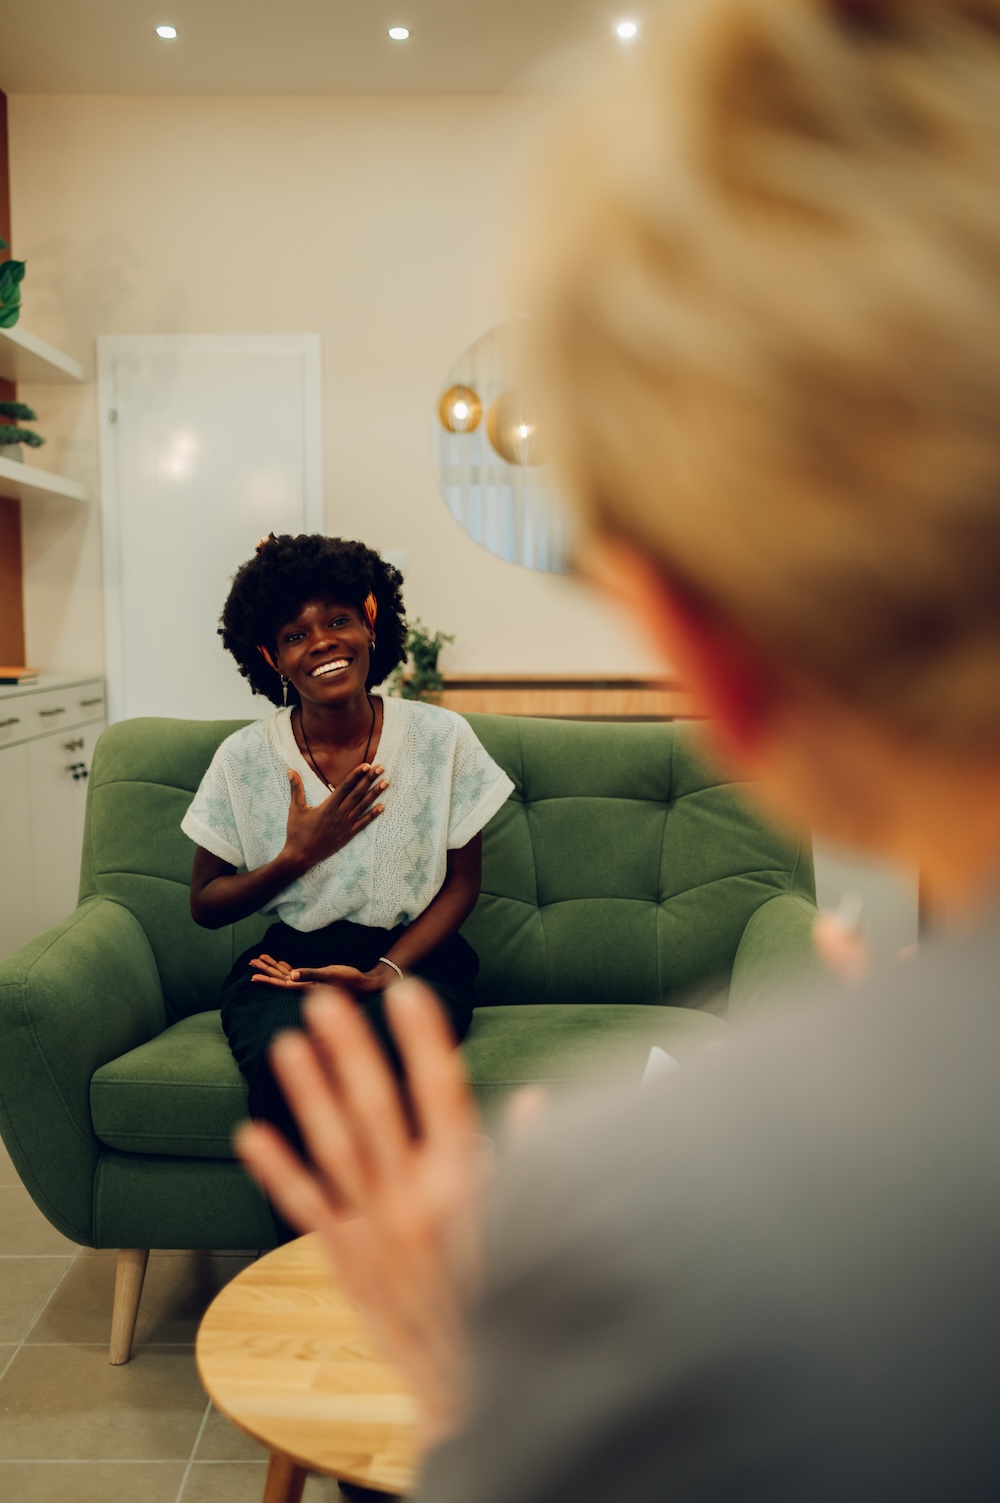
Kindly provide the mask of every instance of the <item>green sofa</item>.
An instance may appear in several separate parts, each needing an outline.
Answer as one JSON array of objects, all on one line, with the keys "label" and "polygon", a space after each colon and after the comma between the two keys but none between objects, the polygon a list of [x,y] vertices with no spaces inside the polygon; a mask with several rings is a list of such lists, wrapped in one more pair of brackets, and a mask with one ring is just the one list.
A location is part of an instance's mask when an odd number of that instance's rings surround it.
[{"label": "green sofa", "polygon": [[[479,738],[515,781],[515,793],[485,831],[483,893],[465,931],[481,957],[478,1010],[463,1053],[488,1117],[501,1098],[526,1081],[564,1083],[601,1076],[639,1077],[653,1042],[679,1058],[766,1005],[781,980],[809,979],[816,970],[809,934],[815,911],[810,851],[768,830],[700,760],[693,726],[565,722],[470,715]],[[188,914],[188,887],[193,851],[178,822],[218,743],[239,723],[147,719],[115,724],[99,741],[91,771],[79,905],[66,920],[0,963],[0,1131],[24,1183],[50,1222],[79,1244],[121,1249],[111,1360],[126,1361],[148,1248],[266,1248],[274,1239],[268,1206],[231,1156],[230,1133],[245,1111],[244,1084],[225,1043],[216,1009],[217,989],[233,958],[264,931],[259,917],[214,932],[197,928]]]}]

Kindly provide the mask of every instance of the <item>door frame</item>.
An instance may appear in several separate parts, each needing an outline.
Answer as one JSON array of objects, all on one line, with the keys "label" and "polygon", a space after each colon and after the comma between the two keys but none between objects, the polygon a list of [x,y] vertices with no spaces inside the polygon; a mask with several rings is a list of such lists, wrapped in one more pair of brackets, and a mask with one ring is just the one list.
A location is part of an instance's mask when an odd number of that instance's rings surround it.
[{"label": "door frame", "polygon": [[124,681],[120,527],[117,449],[114,439],[114,358],[121,353],[163,354],[176,352],[234,354],[300,354],[303,358],[304,515],[306,531],[325,533],[323,486],[321,335],[315,334],[281,335],[159,335],[97,335],[97,381],[103,564],[104,625],[109,724],[121,719],[121,698]]}]

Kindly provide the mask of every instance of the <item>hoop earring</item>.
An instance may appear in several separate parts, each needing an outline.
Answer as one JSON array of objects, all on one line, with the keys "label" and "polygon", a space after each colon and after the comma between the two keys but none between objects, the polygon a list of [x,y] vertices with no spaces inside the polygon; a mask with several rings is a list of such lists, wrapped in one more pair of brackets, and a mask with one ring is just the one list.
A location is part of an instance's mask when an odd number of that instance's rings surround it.
[{"label": "hoop earring", "polygon": [[376,643],[376,639],[373,637],[371,640],[369,650],[371,654],[375,649]]},{"label": "hoop earring", "polygon": [[285,676],[281,674],[282,698],[283,707],[287,707],[288,701],[288,689],[289,679]]}]

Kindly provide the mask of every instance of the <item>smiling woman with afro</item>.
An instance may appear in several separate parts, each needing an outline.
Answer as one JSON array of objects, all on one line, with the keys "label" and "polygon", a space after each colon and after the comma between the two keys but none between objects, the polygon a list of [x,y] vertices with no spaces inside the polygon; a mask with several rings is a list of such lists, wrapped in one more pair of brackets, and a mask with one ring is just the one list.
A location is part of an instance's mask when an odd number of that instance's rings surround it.
[{"label": "smiling woman with afro", "polygon": [[[223,611],[219,635],[254,692],[282,705],[281,677],[260,652],[262,643],[272,649],[280,626],[293,618],[304,599],[327,597],[361,610],[370,594],[376,603],[378,626],[376,646],[371,653],[367,687],[379,685],[405,659],[406,625],[401,591],[402,575],[363,543],[318,535],[278,536],[272,534],[260,544],[254,557],[238,569]],[[298,703],[297,691],[289,684],[288,703]]]},{"label": "smiling woman with afro", "polygon": [[[214,929],[262,912],[274,920],[263,939],[238,957],[221,989],[222,1022],[235,1057],[248,1083],[250,1116],[269,1120],[299,1142],[266,1056],[275,1033],[302,1024],[302,998],[314,983],[336,984],[353,992],[398,1076],[403,1073],[382,1006],[384,989],[410,971],[435,988],[458,1042],[470,1024],[478,959],[458,930],[478,899],[482,830],[513,788],[461,717],[440,707],[372,692],[405,657],[406,626],[399,573],[363,543],[313,535],[269,535],[237,571],[222,613],[219,635],[252,688],[279,708],[223,740],[181,824],[196,846],[191,886],[191,911],[196,923]],[[292,1234],[276,1217],[279,1239]]]}]

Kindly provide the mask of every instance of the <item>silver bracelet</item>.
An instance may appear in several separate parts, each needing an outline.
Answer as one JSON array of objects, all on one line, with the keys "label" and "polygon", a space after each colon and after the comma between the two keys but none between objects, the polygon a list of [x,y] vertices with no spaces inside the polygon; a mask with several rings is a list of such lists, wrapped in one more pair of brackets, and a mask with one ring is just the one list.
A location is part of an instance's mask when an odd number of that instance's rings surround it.
[{"label": "silver bracelet", "polygon": [[378,963],[382,963],[387,965],[396,972],[399,979],[404,979],[404,974],[401,968],[395,963],[386,957],[383,956],[378,958]]}]

